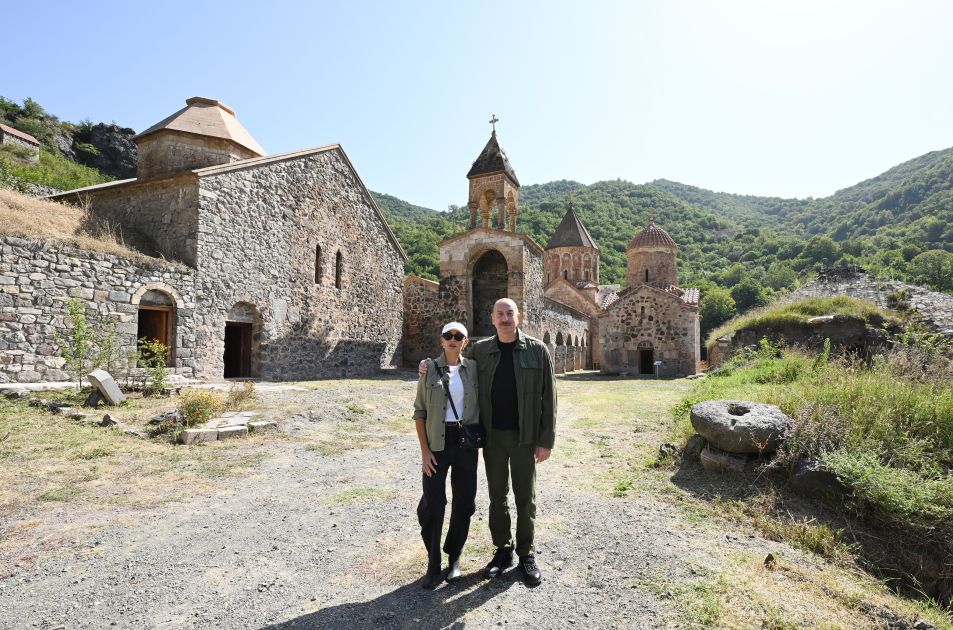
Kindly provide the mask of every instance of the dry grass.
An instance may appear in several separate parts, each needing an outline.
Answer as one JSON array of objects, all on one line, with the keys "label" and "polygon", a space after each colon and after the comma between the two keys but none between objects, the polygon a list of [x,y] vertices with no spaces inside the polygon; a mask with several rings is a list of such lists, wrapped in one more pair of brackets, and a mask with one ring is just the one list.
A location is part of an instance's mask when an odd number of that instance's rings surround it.
[{"label": "dry grass", "polygon": [[107,225],[100,224],[96,229],[89,229],[88,213],[87,209],[33,197],[12,190],[0,188],[0,235],[6,235],[42,239],[52,239],[68,243],[82,249],[98,251],[137,260],[155,260],[127,246],[116,236],[116,232]]}]

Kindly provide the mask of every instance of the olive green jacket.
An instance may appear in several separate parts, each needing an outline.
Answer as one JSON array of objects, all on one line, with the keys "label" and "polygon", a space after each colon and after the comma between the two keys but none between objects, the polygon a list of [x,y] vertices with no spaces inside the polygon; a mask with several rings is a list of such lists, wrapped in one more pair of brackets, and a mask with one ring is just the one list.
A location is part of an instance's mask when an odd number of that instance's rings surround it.
[{"label": "olive green jacket", "polygon": [[[551,356],[543,342],[517,329],[518,339],[513,354],[519,417],[519,444],[553,448],[555,437],[555,422],[557,403],[556,384]],[[468,356],[477,362],[479,377],[479,406],[480,420],[486,431],[488,444],[491,440],[492,418],[491,390],[495,371],[500,359],[497,335],[470,345]]]},{"label": "olive green jacket", "polygon": [[[445,449],[446,413],[449,407],[448,398],[439,376],[433,366],[433,362],[427,360],[427,373],[419,378],[414,406],[414,419],[424,419],[429,448],[436,453]],[[460,374],[464,389],[463,408],[456,411],[463,414],[461,419],[464,424],[479,424],[478,397],[478,372],[476,362],[461,356],[460,360],[461,364]],[[440,368],[447,368],[446,357],[442,353],[435,361]]]}]

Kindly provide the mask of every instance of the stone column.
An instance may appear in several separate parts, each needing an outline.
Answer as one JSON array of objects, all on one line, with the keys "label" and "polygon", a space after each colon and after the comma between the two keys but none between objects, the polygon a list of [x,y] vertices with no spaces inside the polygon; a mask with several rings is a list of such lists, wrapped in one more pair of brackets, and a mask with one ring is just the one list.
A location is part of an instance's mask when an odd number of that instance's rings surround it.
[{"label": "stone column", "polygon": [[470,216],[469,224],[469,228],[472,229],[476,227],[477,215],[478,204],[475,202],[469,202],[468,205]]},{"label": "stone column", "polygon": [[517,209],[514,203],[510,202],[508,205],[509,223],[509,231],[516,232]]}]

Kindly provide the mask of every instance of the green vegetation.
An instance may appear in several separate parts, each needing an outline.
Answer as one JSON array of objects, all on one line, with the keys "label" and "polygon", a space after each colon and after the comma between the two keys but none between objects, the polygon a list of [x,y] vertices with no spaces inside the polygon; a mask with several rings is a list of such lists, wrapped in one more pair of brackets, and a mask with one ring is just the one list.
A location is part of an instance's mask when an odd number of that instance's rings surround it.
[{"label": "green vegetation", "polygon": [[821,360],[794,350],[781,350],[763,342],[760,351],[740,354],[693,387],[684,404],[677,407],[679,434],[685,435],[691,401],[714,399],[744,399],[776,404],[795,420],[773,465],[787,468],[803,457],[820,458],[851,491],[851,507],[860,514],[928,537],[953,535],[953,368],[948,360],[911,346],[876,358],[869,364],[842,359]]},{"label": "green vegetation", "polygon": [[30,183],[62,190],[67,190],[94,185],[110,181],[112,178],[103,175],[95,169],[77,163],[53,151],[44,148],[40,151],[38,164],[23,163],[14,152],[5,147],[0,150],[0,185],[5,187],[24,192]]},{"label": "green vegetation", "polygon": [[[776,328],[792,324],[806,323],[810,318],[823,315],[844,316],[859,319],[874,327],[880,327],[886,324],[900,324],[897,315],[886,311],[869,302],[846,296],[809,298],[786,304],[776,305],[749,312],[713,330],[708,337],[707,346],[711,347],[719,337],[739,330],[753,328],[759,329]],[[706,315],[703,307],[702,316]]]}]

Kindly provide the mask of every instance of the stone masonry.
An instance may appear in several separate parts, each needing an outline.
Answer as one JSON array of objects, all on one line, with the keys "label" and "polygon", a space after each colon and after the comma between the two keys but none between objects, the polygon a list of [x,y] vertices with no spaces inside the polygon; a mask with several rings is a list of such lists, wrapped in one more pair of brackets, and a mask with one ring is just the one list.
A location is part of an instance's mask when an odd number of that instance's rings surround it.
[{"label": "stone masonry", "polygon": [[51,241],[41,241],[6,236],[0,238],[0,382],[24,382],[69,380],[55,335],[63,332],[68,300],[74,298],[84,302],[89,320],[95,323],[115,321],[120,342],[124,348],[134,348],[137,329],[136,320],[139,300],[148,290],[162,290],[174,295],[177,305],[172,370],[177,373],[191,377],[194,365],[193,353],[195,341],[194,322],[193,269],[160,261],[138,261],[103,253],[91,252]]}]

